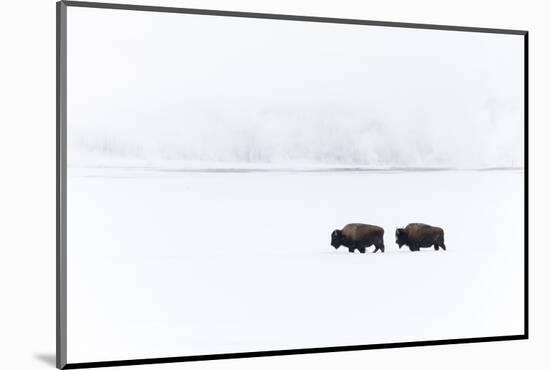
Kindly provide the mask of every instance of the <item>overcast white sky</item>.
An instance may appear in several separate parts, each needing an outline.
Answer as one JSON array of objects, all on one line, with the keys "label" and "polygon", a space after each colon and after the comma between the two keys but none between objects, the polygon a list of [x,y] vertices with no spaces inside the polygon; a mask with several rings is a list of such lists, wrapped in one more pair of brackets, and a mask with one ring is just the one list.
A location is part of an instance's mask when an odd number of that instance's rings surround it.
[{"label": "overcast white sky", "polygon": [[523,166],[523,36],[254,19],[78,8],[68,7],[68,98],[69,162],[74,165],[111,165],[120,160],[163,164],[166,160],[244,163],[309,163],[359,165],[376,167],[413,166],[472,167]]}]

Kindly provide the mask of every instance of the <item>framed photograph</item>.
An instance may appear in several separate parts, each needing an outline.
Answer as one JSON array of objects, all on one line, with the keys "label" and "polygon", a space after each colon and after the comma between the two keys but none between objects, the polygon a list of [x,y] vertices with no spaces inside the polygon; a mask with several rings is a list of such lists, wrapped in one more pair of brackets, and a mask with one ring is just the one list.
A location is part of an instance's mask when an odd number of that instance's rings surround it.
[{"label": "framed photograph", "polygon": [[77,368],[524,339],[528,338],[528,274],[527,196],[528,146],[527,31],[178,8],[66,1],[57,2],[57,367]]}]

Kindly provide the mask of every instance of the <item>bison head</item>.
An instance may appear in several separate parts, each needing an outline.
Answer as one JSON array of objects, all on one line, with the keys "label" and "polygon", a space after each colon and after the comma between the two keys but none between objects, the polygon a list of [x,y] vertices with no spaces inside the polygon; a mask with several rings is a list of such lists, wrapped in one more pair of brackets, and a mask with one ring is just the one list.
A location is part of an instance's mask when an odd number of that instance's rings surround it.
[{"label": "bison head", "polygon": [[400,249],[403,245],[407,244],[408,239],[405,231],[403,228],[399,228],[397,229],[396,230],[396,245],[397,243]]},{"label": "bison head", "polygon": [[341,230],[334,230],[331,235],[331,245],[336,249],[338,249],[342,244],[343,235]]}]

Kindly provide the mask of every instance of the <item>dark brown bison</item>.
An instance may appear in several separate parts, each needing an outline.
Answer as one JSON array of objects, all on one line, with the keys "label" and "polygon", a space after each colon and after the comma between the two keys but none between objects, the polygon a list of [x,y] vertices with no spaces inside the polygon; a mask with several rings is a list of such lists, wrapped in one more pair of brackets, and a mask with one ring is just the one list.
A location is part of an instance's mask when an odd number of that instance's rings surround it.
[{"label": "dark brown bison", "polygon": [[446,250],[444,242],[444,232],[442,228],[419,223],[412,223],[403,228],[398,228],[396,231],[396,242],[400,249],[403,245],[407,245],[411,251],[418,251],[422,248],[426,248],[434,246],[435,250],[439,250],[439,248]]},{"label": "dark brown bison", "polygon": [[354,223],[346,225],[342,230],[333,230],[331,237],[331,245],[336,249],[343,245],[348,248],[348,251],[352,253],[357,249],[361,253],[365,253],[366,248],[373,245],[376,247],[373,253],[379,251],[384,252],[385,249],[383,241],[384,230],[381,227],[365,224]]}]

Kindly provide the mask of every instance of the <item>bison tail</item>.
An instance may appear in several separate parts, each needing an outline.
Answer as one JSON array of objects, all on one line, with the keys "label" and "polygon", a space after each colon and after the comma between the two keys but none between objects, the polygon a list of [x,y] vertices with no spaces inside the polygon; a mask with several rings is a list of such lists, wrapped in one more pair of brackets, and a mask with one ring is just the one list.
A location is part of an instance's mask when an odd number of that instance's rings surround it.
[{"label": "bison tail", "polygon": [[446,248],[444,240],[444,234],[442,229],[441,232],[437,239],[437,243],[439,247],[440,247],[444,250],[446,250]]},{"label": "bison tail", "polygon": [[441,228],[439,234],[438,232],[437,238],[438,242],[443,243],[444,243],[444,232]]}]

